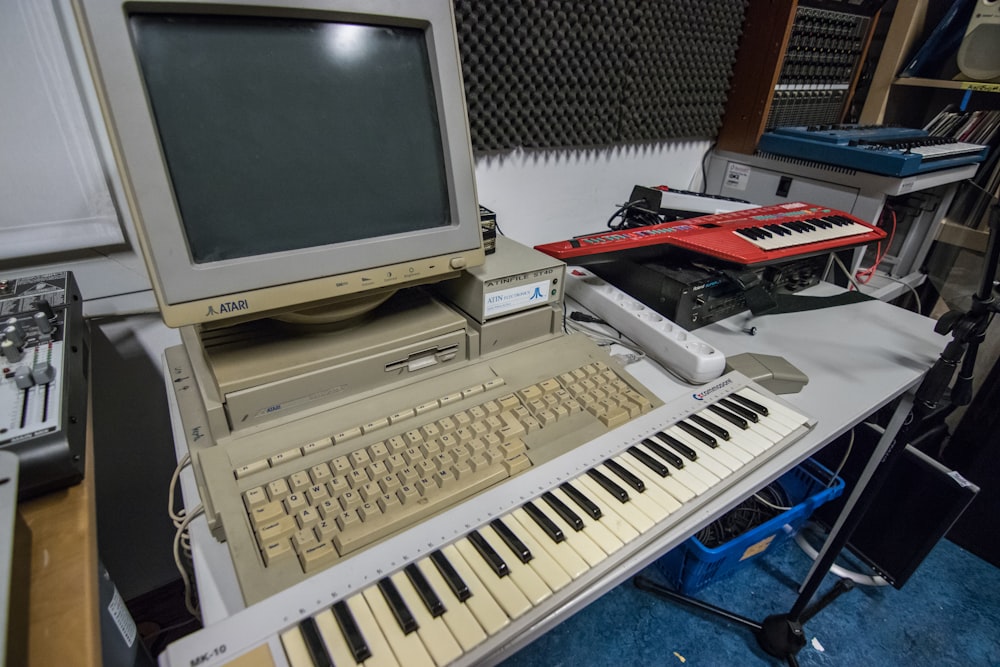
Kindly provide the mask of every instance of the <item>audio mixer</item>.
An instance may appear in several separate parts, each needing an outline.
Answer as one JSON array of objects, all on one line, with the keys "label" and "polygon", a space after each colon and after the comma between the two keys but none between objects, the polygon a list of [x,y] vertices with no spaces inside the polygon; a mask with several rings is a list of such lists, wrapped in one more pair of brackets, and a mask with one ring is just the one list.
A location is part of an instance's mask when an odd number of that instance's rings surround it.
[{"label": "audio mixer", "polygon": [[79,482],[83,478],[86,426],[88,337],[82,315],[82,301],[71,272],[53,272],[47,274],[0,280],[0,445],[0,449],[15,453],[19,460],[19,497],[26,498]]}]

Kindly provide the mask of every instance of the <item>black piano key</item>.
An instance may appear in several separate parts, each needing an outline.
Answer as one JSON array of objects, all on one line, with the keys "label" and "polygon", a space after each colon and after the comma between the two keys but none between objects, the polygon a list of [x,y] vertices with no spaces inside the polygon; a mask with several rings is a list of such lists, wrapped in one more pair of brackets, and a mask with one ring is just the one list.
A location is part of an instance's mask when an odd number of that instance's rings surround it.
[{"label": "black piano key", "polygon": [[378,581],[377,585],[404,634],[408,634],[418,629],[419,626],[392,580],[386,577]]},{"label": "black piano key", "polygon": [[747,430],[749,427],[748,421],[742,417],[721,407],[718,405],[713,404],[708,407],[708,409],[720,417],[743,430]]},{"label": "black piano key", "polygon": [[722,427],[698,415],[692,415],[690,418],[694,423],[718,437],[724,440],[729,440],[730,436],[729,431]]},{"label": "black piano key", "polygon": [[584,527],[583,519],[577,514],[559,498],[550,492],[546,492],[542,497],[543,501],[576,531],[581,531]]},{"label": "black piano key", "polygon": [[372,654],[350,610],[344,601],[339,601],[333,605],[332,610],[339,627],[355,660],[360,663],[369,658]]},{"label": "black piano key", "polygon": [[746,408],[727,398],[719,400],[715,407],[723,408],[723,407],[729,410],[750,422],[757,423],[759,420],[759,414]]},{"label": "black piano key", "polygon": [[665,443],[669,447],[686,458],[691,461],[696,461],[698,457],[697,452],[686,444],[674,437],[660,431],[656,436]]},{"label": "black piano key", "polygon": [[696,427],[692,424],[684,420],[680,420],[676,425],[690,435],[709,447],[717,448],[718,444],[716,438]]},{"label": "black piano key", "polygon": [[627,491],[618,485],[612,480],[599,471],[590,468],[586,473],[603,488],[620,502],[623,503],[628,502],[629,498]]},{"label": "black piano key", "polygon": [[444,554],[440,551],[435,551],[430,554],[430,558],[438,571],[442,576],[458,600],[463,602],[473,596],[467,585]]},{"label": "black piano key", "polygon": [[600,508],[595,504],[585,495],[576,488],[567,482],[560,485],[560,487],[568,496],[575,503],[588,515],[595,520],[600,518],[603,514]]},{"label": "black piano key", "polygon": [[643,481],[617,462],[612,460],[604,461],[605,466],[625,483],[637,492],[641,493],[645,491],[645,485]]},{"label": "black piano key", "polygon": [[530,550],[517,536],[501,519],[496,519],[490,522],[490,526],[518,558],[523,563],[527,563],[531,561],[533,556]]},{"label": "black piano key", "polygon": [[655,441],[648,439],[644,439],[641,443],[659,457],[676,468],[681,469],[685,466],[682,459]]},{"label": "black piano key", "polygon": [[481,534],[474,530],[466,536],[487,564],[498,577],[503,577],[508,575],[510,571],[509,567],[503,559],[482,536]]},{"label": "black piano key", "polygon": [[[528,515],[554,543],[559,543],[565,540],[565,535],[559,526],[555,523],[532,503],[529,502],[522,506],[525,511]],[[575,530],[580,530],[582,526]]]},{"label": "black piano key", "polygon": [[754,401],[736,393],[733,393],[728,396],[726,400],[730,398],[762,416],[768,416],[769,412],[766,407]]},{"label": "black piano key", "polygon": [[299,628],[308,652],[311,658],[314,667],[334,667],[333,661],[327,650],[325,643],[319,631],[318,627],[314,618],[309,616],[300,623]]},{"label": "black piano key", "polygon": [[422,572],[419,567],[411,563],[404,568],[404,572],[417,592],[423,603],[433,617],[439,616],[447,611],[445,606]]},{"label": "black piano key", "polygon": [[669,470],[667,466],[661,463],[645,452],[633,446],[626,451],[649,469],[661,477],[665,477],[669,476]]}]

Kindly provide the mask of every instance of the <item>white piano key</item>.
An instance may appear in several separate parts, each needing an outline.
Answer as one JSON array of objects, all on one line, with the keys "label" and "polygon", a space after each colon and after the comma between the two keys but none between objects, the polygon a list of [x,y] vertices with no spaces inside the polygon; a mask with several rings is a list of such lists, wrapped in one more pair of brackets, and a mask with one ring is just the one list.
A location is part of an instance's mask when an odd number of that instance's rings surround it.
[{"label": "white piano key", "polygon": [[[594,519],[581,510],[576,513],[583,519],[584,527],[582,533],[592,540],[607,556],[623,548],[625,542],[612,531],[607,524]],[[576,511],[578,507],[574,501],[560,488],[554,488],[551,493],[560,500]],[[543,507],[541,503],[535,503],[558,525],[565,525],[560,517],[556,522],[557,514],[547,506]]]},{"label": "white piano key", "polygon": [[541,527],[529,516],[525,510],[519,508],[511,514],[523,531],[531,537],[534,543],[547,552],[552,559],[564,570],[571,579],[576,579],[591,568],[584,559],[570,544],[567,536],[560,542],[553,541]]},{"label": "white piano key", "polygon": [[766,442],[771,443],[781,442],[789,432],[788,427],[772,420],[768,417],[763,417],[759,422],[751,425],[751,431]]},{"label": "white piano key", "polygon": [[371,656],[363,662],[366,667],[398,667],[399,663],[396,659],[388,642],[382,632],[365,599],[362,594],[356,594],[345,601],[364,637],[366,642],[371,650]]},{"label": "white piano key", "polygon": [[[614,506],[609,501],[609,496],[597,484],[584,475],[573,481],[573,485],[588,497],[595,504],[601,509],[603,515],[599,521],[608,527],[618,538],[627,543],[635,539],[640,535],[640,531],[630,522],[633,521],[641,525],[652,524],[652,520],[635,510],[626,509],[620,512],[619,508],[626,507],[614,499]],[[632,516],[636,512],[640,516]]]},{"label": "white piano key", "polygon": [[521,523],[513,513],[502,518],[504,522],[531,551],[533,558],[528,564],[554,593],[571,583],[572,579],[570,575],[533,536],[526,526]]},{"label": "white piano key", "polygon": [[534,607],[552,595],[552,591],[528,563],[524,563],[506,544],[498,534],[489,526],[483,526],[479,532],[483,537],[508,565],[509,571],[508,579],[512,580]]},{"label": "white piano key", "polygon": [[739,471],[743,466],[755,458],[739,445],[741,438],[733,433],[729,441],[720,441],[718,448],[710,448],[692,438],[685,442],[697,452],[700,458],[704,457],[713,459],[733,472]]},{"label": "white piano key", "polygon": [[[746,450],[756,456],[769,449],[781,440],[787,433],[791,432],[786,424],[774,421],[770,416],[760,416],[758,422],[748,421],[748,426],[746,430],[733,426],[730,430],[733,440]],[[706,417],[720,424],[729,424],[726,420],[714,413],[707,412]]]},{"label": "white piano key", "polygon": [[466,538],[458,541],[454,545],[465,561],[473,570],[479,579],[493,597],[510,618],[515,619],[527,612],[531,607],[531,603],[509,577],[498,577],[489,567],[483,558],[471,543]]},{"label": "white piano key", "polygon": [[[669,514],[670,510],[656,502],[653,496],[646,491],[640,492],[637,491],[604,466],[599,466],[607,476],[625,489],[629,495],[629,503],[651,519],[654,523],[658,523],[666,518]],[[626,466],[622,466],[627,472],[632,473]],[[645,485],[645,480],[639,478]],[[645,532],[648,528],[641,530],[641,532]],[[622,464],[616,460],[614,461],[620,465]]]},{"label": "white piano key", "polygon": [[[685,456],[679,454],[659,436],[655,435],[649,437],[671,452],[679,456],[684,463],[684,467],[676,472],[682,480],[685,474],[695,477],[710,488],[721,482],[722,476],[715,474],[711,468],[715,467],[714,461],[703,462],[700,457],[695,461],[691,461]],[[692,441],[698,442],[698,439],[678,429],[671,427],[662,431],[685,444]],[[704,447],[712,448],[702,443]]]},{"label": "white piano key", "polygon": [[646,488],[645,494],[649,494],[668,514],[672,513],[681,508],[682,504],[659,484],[659,476],[634,459],[625,455],[620,455],[615,459],[619,464],[644,481]]},{"label": "white piano key", "polygon": [[440,550],[465,582],[472,594],[464,603],[487,634],[493,635],[509,624],[510,618],[499,604],[492,596],[485,586],[454,545],[447,545]]},{"label": "white piano key", "polygon": [[[601,526],[599,533],[610,541],[610,550],[603,547],[589,534],[585,530],[577,531],[571,526],[541,499],[534,502],[535,506],[563,531],[567,542],[578,555],[591,567],[595,566],[607,558],[609,554],[621,547],[623,543],[612,535],[605,527]],[[553,490],[553,495],[564,501],[568,500],[563,493],[562,497]]]},{"label": "white piano key", "polygon": [[[719,477],[708,471],[696,461],[692,462],[684,459],[684,467],[681,469],[675,469],[671,464],[671,474],[677,479],[700,495],[716,484],[720,481]],[[669,449],[668,445],[654,435],[649,438]]]},{"label": "white piano key", "polygon": [[[752,430],[753,423],[748,421],[748,429],[743,429],[736,425],[731,423],[721,416],[709,411],[704,411],[701,416],[705,419],[728,430],[731,438],[727,441],[720,441],[719,449],[726,452],[733,450],[732,445],[738,445],[736,452],[743,451],[747,452],[752,457],[767,450],[773,443],[764,438]],[[728,449],[726,444],[731,445]]]},{"label": "white piano key", "polygon": [[358,664],[354,659],[331,610],[328,609],[318,613],[314,617],[320,634],[324,641],[328,652],[336,667],[350,667]]},{"label": "white piano key", "polygon": [[[687,502],[708,490],[708,486],[689,473],[684,469],[678,469],[664,462],[668,467],[670,474],[667,478],[660,478],[665,489],[681,502]],[[650,449],[641,444],[636,444],[636,448],[657,460],[664,461]]]},{"label": "white piano key", "polygon": [[[718,447],[711,451],[723,450],[732,454],[733,456],[742,458],[745,456],[749,457],[748,462],[764,453],[767,449],[766,443],[762,444],[755,439],[743,437],[742,432],[739,436],[733,433],[729,440],[720,440]],[[697,440],[689,436],[684,442],[686,444]],[[703,448],[708,447],[703,443],[699,443]]]},{"label": "white piano key", "polygon": [[[373,586],[365,589],[362,593],[381,631],[399,663],[408,666],[413,665],[421,667],[434,667],[435,663],[431,658],[416,632],[404,634],[387,602],[378,587]],[[407,601],[407,607],[411,606]]]},{"label": "white piano key", "polygon": [[280,635],[281,642],[288,660],[290,667],[315,667],[298,626],[294,626]]},{"label": "white piano key", "polygon": [[781,435],[785,435],[804,423],[805,419],[801,415],[769,398],[753,390],[748,387],[744,387],[736,392],[738,394],[767,408],[769,413],[767,420],[777,422],[783,426],[788,430]]},{"label": "white piano key", "polygon": [[[429,559],[424,559],[416,564],[446,607],[446,612],[441,617],[464,651],[467,652],[487,639],[487,634],[466,604],[462,602],[455,596],[450,587]],[[502,621],[506,622],[507,618],[500,608],[495,607]]]},{"label": "white piano key", "polygon": [[[718,451],[701,442],[678,429],[677,431],[669,431],[673,436],[696,451],[699,457],[705,452],[715,452]],[[729,442],[725,450],[726,454],[734,459],[741,467],[754,460],[754,455],[749,452],[744,448]]]},{"label": "white piano key", "polygon": [[[437,666],[446,665],[461,656],[463,652],[459,642],[452,634],[442,617],[433,617],[421,600],[419,594],[403,571],[390,576],[420,627],[412,636],[417,636]],[[405,664],[409,667],[408,661],[400,660]]]},{"label": "white piano key", "polygon": [[680,430],[667,429],[667,433],[692,449],[698,454],[698,461],[687,464],[696,463],[720,479],[728,477],[736,468],[722,462],[724,457],[714,454],[722,448],[727,441],[718,438],[719,444],[716,449],[704,444]]}]

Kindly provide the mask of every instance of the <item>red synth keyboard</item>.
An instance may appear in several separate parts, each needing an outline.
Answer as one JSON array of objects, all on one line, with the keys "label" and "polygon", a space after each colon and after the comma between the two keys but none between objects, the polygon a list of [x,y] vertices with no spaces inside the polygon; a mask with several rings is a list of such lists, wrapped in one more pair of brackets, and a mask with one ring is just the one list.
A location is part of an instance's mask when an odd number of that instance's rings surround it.
[{"label": "red synth keyboard", "polygon": [[611,259],[610,255],[650,257],[672,247],[679,248],[734,264],[748,266],[759,265],[805,255],[842,249],[884,239],[885,232],[846,213],[833,209],[806,203],[795,202],[699,217],[686,220],[624,230],[599,233],[536,246],[537,250],[572,264],[583,264]]}]

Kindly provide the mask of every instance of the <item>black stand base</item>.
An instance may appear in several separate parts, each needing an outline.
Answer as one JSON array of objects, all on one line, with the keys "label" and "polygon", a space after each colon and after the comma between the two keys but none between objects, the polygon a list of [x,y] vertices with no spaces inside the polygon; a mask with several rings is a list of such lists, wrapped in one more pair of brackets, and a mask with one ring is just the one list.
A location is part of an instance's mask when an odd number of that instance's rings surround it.
[{"label": "black stand base", "polygon": [[668,600],[680,603],[725,619],[743,626],[751,630],[762,650],[772,656],[786,661],[790,667],[798,667],[797,654],[806,644],[803,624],[845,592],[853,589],[854,583],[848,579],[842,579],[822,598],[803,612],[799,620],[795,620],[788,614],[779,614],[766,617],[761,623],[699,600],[686,596],[642,576],[633,577],[633,584],[638,588]]}]

